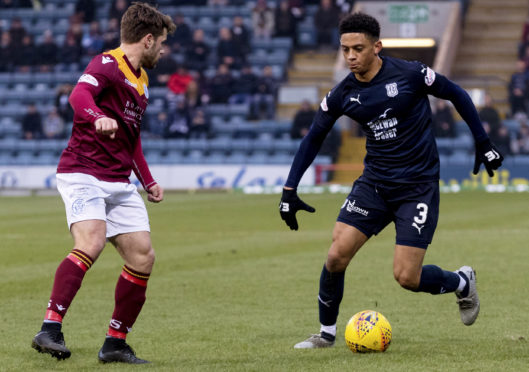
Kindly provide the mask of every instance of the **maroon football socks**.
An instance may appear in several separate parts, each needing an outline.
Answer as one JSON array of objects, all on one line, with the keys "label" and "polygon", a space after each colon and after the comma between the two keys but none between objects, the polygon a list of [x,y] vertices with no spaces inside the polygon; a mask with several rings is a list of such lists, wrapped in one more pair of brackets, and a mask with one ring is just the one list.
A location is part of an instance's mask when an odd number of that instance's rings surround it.
[{"label": "maroon football socks", "polygon": [[93,259],[85,253],[75,248],[61,263],[58,267],[55,276],[53,287],[44,321],[47,322],[56,322],[61,323],[72,301],[80,287],[86,272],[93,264]]},{"label": "maroon football socks", "polygon": [[147,284],[150,274],[141,273],[132,269],[125,265],[117,282],[115,293],[115,306],[108,330],[107,336],[116,338],[125,339],[127,334],[131,329],[139,314],[145,301],[145,296]]}]

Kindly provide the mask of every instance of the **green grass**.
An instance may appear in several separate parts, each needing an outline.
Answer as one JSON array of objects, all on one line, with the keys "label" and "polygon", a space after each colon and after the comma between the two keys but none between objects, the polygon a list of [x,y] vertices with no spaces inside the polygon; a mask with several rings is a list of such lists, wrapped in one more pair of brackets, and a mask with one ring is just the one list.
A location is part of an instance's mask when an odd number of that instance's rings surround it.
[{"label": "green grass", "polygon": [[[290,232],[277,215],[278,195],[210,194],[171,194],[159,205],[148,204],[157,259],[147,292],[148,300],[128,340],[140,356],[154,362],[141,370],[166,371],[314,371],[322,368],[327,371],[523,371],[529,364],[529,344],[527,271],[529,254],[527,241],[529,226],[527,194],[501,194],[467,193],[442,195],[440,220],[434,242],[429,248],[425,263],[434,263],[451,271],[466,263],[476,268],[482,311],[476,323],[468,328],[461,324],[454,295],[434,296],[409,292],[400,288],[392,277],[393,225],[369,242],[359,253],[348,268],[345,293],[338,324],[339,333],[336,348],[321,350],[294,350],[292,346],[318,329],[316,297],[320,272],[330,243],[331,230],[345,195],[305,195],[304,199],[318,210],[315,215],[300,215],[300,232]],[[113,291],[122,263],[110,244],[88,274],[64,322],[65,337],[72,354],[70,359],[60,362],[30,348],[31,339],[40,327],[57,265],[73,246],[67,230],[62,202],[59,197],[25,197],[21,198],[0,198],[0,371],[85,371],[101,368],[105,370],[130,370],[130,366],[115,365],[99,366],[96,355],[103,340],[113,307]],[[393,328],[393,342],[386,353],[357,355],[348,350],[343,339],[344,327],[349,317],[362,309],[377,309],[388,318]]]}]

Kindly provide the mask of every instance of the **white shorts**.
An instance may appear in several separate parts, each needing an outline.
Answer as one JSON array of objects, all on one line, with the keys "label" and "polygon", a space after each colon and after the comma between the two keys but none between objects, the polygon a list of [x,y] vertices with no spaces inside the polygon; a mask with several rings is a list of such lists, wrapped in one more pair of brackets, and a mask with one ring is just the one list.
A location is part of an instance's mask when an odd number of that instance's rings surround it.
[{"label": "white shorts", "polygon": [[106,221],[106,238],[112,237],[120,234],[141,231],[150,231],[148,216],[144,202],[139,194],[135,185],[122,182],[109,182],[101,181],[92,176],[81,173],[60,173],[56,175],[58,189],[65,204],[68,227],[77,222],[88,220],[101,220]]}]

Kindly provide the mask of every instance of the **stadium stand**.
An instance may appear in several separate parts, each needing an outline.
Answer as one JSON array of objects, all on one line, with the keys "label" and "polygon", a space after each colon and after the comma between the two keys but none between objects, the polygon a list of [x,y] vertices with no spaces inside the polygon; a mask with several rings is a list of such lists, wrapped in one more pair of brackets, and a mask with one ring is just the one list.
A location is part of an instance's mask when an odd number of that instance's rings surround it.
[{"label": "stadium stand", "polygon": [[[295,35],[288,37],[259,38],[252,36],[252,14],[256,1],[233,1],[224,6],[195,5],[205,2],[159,0],[154,2],[165,12],[173,16],[180,15],[191,32],[201,28],[205,34],[204,42],[208,50],[205,70],[195,72],[192,66],[187,66],[198,88],[196,103],[187,105],[190,118],[198,104],[206,114],[210,126],[205,136],[197,138],[185,134],[180,138],[158,138],[145,133],[143,144],[146,157],[150,164],[289,164],[299,144],[299,140],[290,139],[291,120],[263,117],[256,108],[257,103],[253,100],[243,103],[212,103],[208,101],[210,81],[215,75],[220,59],[216,56],[219,45],[219,30],[224,27],[229,28],[234,36],[239,36],[247,32],[250,36],[248,41],[236,37],[234,42],[248,43],[241,63],[250,65],[258,83],[264,84],[263,70],[268,66],[277,85],[270,93],[274,99],[291,88],[280,89],[288,78],[288,71],[295,51],[315,48],[318,42],[314,23],[319,1],[299,1],[303,5],[304,16],[297,20]],[[35,104],[42,117],[60,104],[59,89],[65,85],[74,85],[86,65],[92,57],[85,46],[81,58],[65,63],[60,60],[49,68],[38,59],[28,66],[24,62],[7,60],[0,62],[0,165],[56,164],[61,151],[65,147],[71,126],[71,119],[60,110],[67,128],[61,139],[46,140],[42,138],[23,140],[22,120],[29,104]],[[0,9],[0,22],[2,33],[0,56],[9,56],[5,51],[13,48],[8,39],[28,34],[34,43],[33,51],[44,43],[45,33],[50,31],[60,52],[69,35],[73,35],[79,45],[89,45],[90,23],[81,23],[76,12],[76,0],[43,0],[41,9],[16,8]],[[442,161],[446,164],[471,163],[473,155],[472,139],[465,123],[456,122],[456,136],[452,138],[438,138],[438,146]],[[146,127],[157,119],[159,113],[166,112],[171,120],[173,112],[181,99],[189,100],[189,90],[180,95],[171,94],[166,84],[150,87],[150,105],[147,111]],[[94,18],[101,28],[100,41],[107,47],[116,47],[115,21],[110,18],[111,1],[95,0],[96,9]],[[503,120],[511,142],[518,144],[516,162],[527,164],[529,160],[529,140],[523,137],[528,117]],[[188,50],[180,45],[182,39],[169,39],[172,61],[179,65],[186,64]],[[240,77],[240,66],[232,67],[229,72],[235,81]],[[243,17],[243,26],[236,29],[233,25],[233,17]],[[331,158],[325,155],[317,158],[318,164],[330,164]],[[304,91],[312,96],[320,96],[320,92],[309,87]],[[23,31],[10,32],[19,20]],[[268,4],[274,10],[278,0],[269,0]],[[469,4],[462,0],[465,10]],[[527,151],[522,145],[528,141]]]}]

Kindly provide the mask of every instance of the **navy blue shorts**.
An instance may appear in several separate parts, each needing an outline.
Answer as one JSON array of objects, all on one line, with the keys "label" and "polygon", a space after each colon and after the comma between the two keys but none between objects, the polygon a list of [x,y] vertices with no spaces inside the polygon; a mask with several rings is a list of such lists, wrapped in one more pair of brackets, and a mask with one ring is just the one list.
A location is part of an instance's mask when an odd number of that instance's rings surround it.
[{"label": "navy blue shorts", "polygon": [[391,184],[374,182],[361,177],[354,184],[350,193],[341,208],[337,221],[356,227],[368,237],[378,234],[391,222],[395,222],[396,234],[396,244],[417,247],[426,249],[431,242],[437,225],[439,212],[439,182],[434,182],[411,184]]}]

